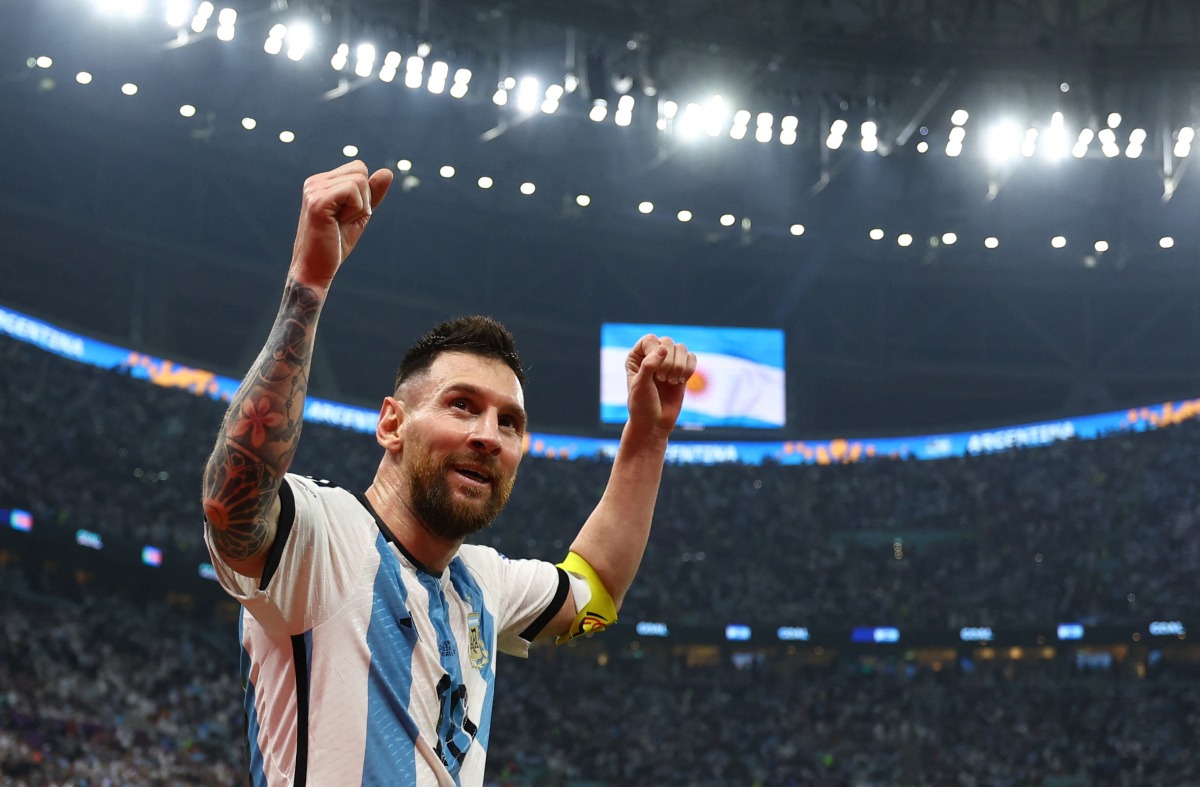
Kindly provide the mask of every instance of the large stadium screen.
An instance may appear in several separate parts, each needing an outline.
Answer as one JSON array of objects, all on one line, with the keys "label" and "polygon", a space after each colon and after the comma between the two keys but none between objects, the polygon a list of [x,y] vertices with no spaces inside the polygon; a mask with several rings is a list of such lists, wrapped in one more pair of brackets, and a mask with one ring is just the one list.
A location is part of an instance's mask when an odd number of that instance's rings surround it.
[{"label": "large stadium screen", "polygon": [[784,332],[773,329],[650,324],[604,323],[601,330],[601,423],[620,424],[628,419],[626,384],[624,365],[627,354],[641,336],[650,333],[683,343],[697,355],[697,372],[690,381],[678,425],[688,429],[725,428],[780,429],[786,424]]}]

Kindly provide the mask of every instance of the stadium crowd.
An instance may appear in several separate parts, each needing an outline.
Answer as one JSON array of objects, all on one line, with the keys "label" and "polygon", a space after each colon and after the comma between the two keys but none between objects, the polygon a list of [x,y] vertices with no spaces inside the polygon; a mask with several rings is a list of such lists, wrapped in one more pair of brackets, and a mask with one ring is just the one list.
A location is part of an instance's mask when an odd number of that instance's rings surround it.
[{"label": "stadium crowd", "polygon": [[[946,630],[966,625],[1032,626],[1069,619],[1099,625],[1195,617],[1200,428],[1187,424],[1150,433],[933,463],[886,460],[840,466],[668,467],[649,550],[621,617],[682,625],[718,619],[764,624],[883,625]],[[850,656],[821,667],[798,668],[777,657],[740,669],[724,657],[706,668],[621,649],[602,659],[549,647],[525,662],[506,658],[492,725],[490,768],[495,785],[694,785],[1123,785],[1200,784],[1190,738],[1200,719],[1200,686],[1193,675],[1165,671],[1143,678],[1118,668],[1087,672],[1065,657],[1031,668],[893,663],[872,668]],[[108,582],[79,587],[68,571],[50,582],[37,563],[5,550],[0,575],[5,612],[0,643],[0,778],[3,784],[176,785],[240,783],[244,760],[234,623],[202,609],[189,613]],[[165,550],[164,572],[205,559],[198,513],[199,475],[224,408],[221,403],[64,360],[0,337],[1,506],[29,509],[39,530],[90,530]],[[603,462],[532,459],[526,458],[510,506],[481,540],[509,554],[557,560],[607,478]],[[373,437],[309,424],[293,468],[357,490],[367,486],[379,457]]]}]

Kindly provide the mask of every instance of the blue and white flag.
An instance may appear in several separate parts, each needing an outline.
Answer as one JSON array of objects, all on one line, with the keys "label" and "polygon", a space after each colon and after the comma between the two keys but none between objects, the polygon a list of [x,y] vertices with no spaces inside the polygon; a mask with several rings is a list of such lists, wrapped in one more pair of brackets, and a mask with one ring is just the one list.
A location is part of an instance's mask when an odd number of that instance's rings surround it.
[{"label": "blue and white flag", "polygon": [[697,357],[697,371],[691,378],[678,424],[684,428],[725,427],[782,428],[786,420],[784,354],[784,339],[782,331],[770,329],[728,328],[650,324],[603,324],[601,342],[601,422],[622,423],[628,419],[626,381],[624,363],[629,351],[641,336],[650,333],[685,344]]}]

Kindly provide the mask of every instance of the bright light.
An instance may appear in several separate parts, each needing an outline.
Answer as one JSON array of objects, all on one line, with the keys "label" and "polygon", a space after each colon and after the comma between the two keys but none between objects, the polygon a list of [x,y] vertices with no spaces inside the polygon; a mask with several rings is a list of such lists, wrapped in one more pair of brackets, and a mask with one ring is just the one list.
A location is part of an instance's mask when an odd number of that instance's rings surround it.
[{"label": "bright light", "polygon": [[757,126],[755,133],[755,140],[761,143],[769,143],[773,137],[773,132],[770,126]]},{"label": "bright light", "polygon": [[864,137],[861,141],[861,147],[864,152],[873,152],[877,151],[879,146],[878,139],[875,137]]},{"label": "bright light", "polygon": [[431,46],[428,42],[423,42],[418,45],[417,52],[418,56],[422,58],[427,58],[431,52]]},{"label": "bright light", "polygon": [[457,84],[469,85],[473,73],[467,68],[460,68],[456,70],[454,77],[454,82]]},{"label": "bright light", "polygon": [[145,9],[145,0],[99,0],[97,4],[102,12],[112,14],[121,14],[130,18],[140,17]]},{"label": "bright light", "polygon": [[729,117],[729,109],[721,95],[714,95],[703,110],[702,121],[705,133],[709,136],[714,138],[720,135]]},{"label": "bright light", "polygon": [[677,213],[677,219],[681,222],[687,223],[692,219],[693,215],[691,211],[686,210],[682,210]]},{"label": "bright light", "polygon": [[1067,244],[1067,239],[1063,236],[1059,235],[1052,238],[1051,243],[1052,247],[1056,249],[1060,249],[1064,248]]},{"label": "bright light", "polygon": [[468,85],[464,82],[455,82],[451,87],[449,92],[452,97],[459,99],[464,98],[468,91]]},{"label": "bright light", "polygon": [[677,115],[679,106],[676,101],[667,100],[661,103],[661,110],[663,117],[669,120],[673,120]]},{"label": "bright light", "polygon": [[549,100],[560,101],[565,92],[564,88],[560,85],[556,84],[550,84],[545,91],[545,98]]},{"label": "bright light", "polygon": [[270,28],[268,35],[268,40],[273,39],[282,40],[287,36],[288,30],[287,26],[282,23],[277,23]]},{"label": "bright light", "polygon": [[342,150],[343,155],[349,158],[355,157],[359,154],[359,150],[357,146],[351,145],[345,145]]},{"label": "bright light", "polygon": [[1175,243],[1173,238],[1169,236],[1165,236],[1159,239],[1159,246],[1163,249],[1169,249],[1173,247]]},{"label": "bright light", "polygon": [[268,37],[264,43],[263,49],[267,54],[276,55],[282,51],[283,45],[282,38]]},{"label": "bright light", "polygon": [[1194,141],[1195,135],[1195,129],[1189,126],[1181,128],[1177,136],[1177,141],[1183,143],[1190,144]]},{"label": "bright light", "polygon": [[278,137],[281,143],[292,143],[295,139],[295,133],[289,130],[281,131]]},{"label": "bright light", "polygon": [[798,127],[798,118],[795,116],[789,115],[783,117],[781,120],[781,129],[795,131]]},{"label": "bright light", "polygon": [[862,122],[860,129],[862,138],[864,138],[877,136],[877,124],[873,121],[868,121]]},{"label": "bright light", "polygon": [[1122,116],[1116,112],[1108,114],[1107,120],[1107,124],[1109,128],[1115,129],[1119,127],[1122,121]]},{"label": "bright light", "polygon": [[1037,128],[1031,128],[1026,131],[1024,139],[1021,145],[1020,153],[1027,158],[1032,157],[1036,151],[1038,134]]},{"label": "bright light", "polygon": [[478,187],[482,189],[489,189],[495,184],[492,178],[488,176],[481,176],[477,181]]},{"label": "bright light", "polygon": [[189,0],[167,0],[165,11],[165,18],[168,25],[175,28],[181,28],[186,22],[190,4]]},{"label": "bright light", "polygon": [[1004,121],[989,129],[985,135],[984,142],[987,157],[994,162],[1003,162],[1013,159],[1021,152],[1022,138],[1022,132],[1015,123]]},{"label": "bright light", "polygon": [[614,121],[617,126],[626,127],[630,125],[632,121],[632,116],[631,112],[619,108],[614,117]]},{"label": "bright light", "polygon": [[508,100],[508,92],[502,88],[498,88],[494,94],[492,99],[494,104],[498,106],[503,106],[507,104]]},{"label": "bright light", "polygon": [[590,205],[591,199],[589,195],[581,194],[576,197],[576,204],[581,207],[586,207]]},{"label": "bright light", "polygon": [[927,153],[929,149],[929,145],[927,141],[923,140],[917,143],[916,148],[918,152],[922,154]]},{"label": "bright light", "polygon": [[951,120],[954,125],[960,127],[966,124],[969,118],[969,113],[964,109],[958,109],[951,115]]},{"label": "bright light", "polygon": [[736,219],[733,214],[724,214],[719,218],[719,223],[723,226],[727,227],[731,226],[735,223]]},{"label": "bright light", "polygon": [[76,78],[77,83],[83,85],[87,85],[91,83],[94,77],[88,72],[82,71],[77,73]]},{"label": "bright light", "polygon": [[638,204],[638,208],[639,212],[643,214],[648,214],[652,212],[654,207],[653,203],[648,201],[644,201]]},{"label": "bright light", "polygon": [[861,147],[863,151],[869,152],[873,152],[878,149],[877,128],[877,124],[873,121],[868,120],[862,123],[860,127],[861,137]]},{"label": "bright light", "polygon": [[544,114],[553,114],[556,112],[560,105],[559,101],[548,98],[542,102],[540,108]]},{"label": "bright light", "polygon": [[517,109],[521,112],[528,113],[532,112],[538,107],[541,91],[539,81],[533,77],[523,77],[518,84],[516,103]]},{"label": "bright light", "polygon": [[439,174],[444,178],[450,179],[455,175],[456,171],[454,167],[449,165],[443,165],[439,170]]},{"label": "bright light", "polygon": [[445,89],[446,84],[445,79],[438,79],[430,75],[427,85],[428,91],[433,94],[441,94]]},{"label": "bright light", "polygon": [[1131,144],[1140,146],[1143,145],[1147,137],[1147,132],[1141,128],[1136,128],[1131,131],[1129,138],[1130,145]]},{"label": "bright light", "polygon": [[903,233],[897,237],[897,241],[898,245],[902,247],[906,247],[910,246],[913,242],[913,236],[907,233]]},{"label": "bright light", "polygon": [[133,83],[126,83],[122,85],[121,90],[122,93],[127,96],[131,96],[135,95],[138,91],[138,86]]},{"label": "bright light", "polygon": [[515,90],[517,85],[517,80],[513,77],[510,76],[505,78],[501,84],[504,89],[510,91]]},{"label": "bright light", "polygon": [[330,61],[331,67],[338,71],[344,70],[348,62],[349,52],[349,44],[342,42],[338,47]]},{"label": "bright light", "polygon": [[958,238],[957,233],[950,232],[942,234],[941,239],[942,243],[946,245],[953,245],[957,242]]},{"label": "bright light", "polygon": [[806,229],[803,224],[792,224],[789,229],[790,234],[794,236],[800,236],[804,234]]},{"label": "bright light", "polygon": [[402,159],[397,162],[396,166],[398,171],[402,173],[407,173],[411,171],[413,165],[411,161],[406,159]]},{"label": "bright light", "polygon": [[990,237],[985,238],[984,243],[985,247],[989,249],[994,249],[998,248],[999,244],[999,239],[993,236],[988,236]]},{"label": "bright light", "polygon": [[194,117],[197,111],[193,105],[185,104],[180,107],[179,112],[182,117],[189,118]]},{"label": "bright light", "polygon": [[287,39],[289,43],[286,55],[288,59],[297,62],[303,58],[315,39],[312,27],[307,24],[296,24],[289,31]]},{"label": "bright light", "polygon": [[617,107],[619,112],[620,111],[631,113],[633,111],[635,100],[633,96],[627,94],[619,97]]},{"label": "bright light", "polygon": [[435,61],[430,68],[430,79],[439,79],[443,81],[449,78],[449,68],[448,64],[442,61]]},{"label": "bright light", "polygon": [[356,50],[356,64],[354,73],[361,78],[367,78],[372,72],[376,55],[376,51],[373,45],[364,43],[359,45]]},{"label": "bright light", "polygon": [[423,81],[423,71],[425,62],[423,58],[419,56],[415,56],[409,58],[406,64],[405,86],[411,89],[416,89],[420,87]]},{"label": "bright light", "polygon": [[743,140],[748,132],[747,126],[734,124],[730,130],[730,138],[737,140]]},{"label": "bright light", "polygon": [[519,186],[520,193],[527,196],[535,193],[536,187],[534,183],[530,182],[524,182]]},{"label": "bright light", "polygon": [[232,26],[236,24],[237,14],[237,10],[227,7],[220,10],[218,17],[218,24],[224,26]]},{"label": "bright light", "polygon": [[1097,240],[1094,245],[1094,250],[1098,253],[1104,253],[1108,251],[1110,247],[1108,241],[1104,240]]},{"label": "bright light", "polygon": [[831,124],[830,131],[830,135],[840,136],[844,136],[844,135],[848,129],[848,123],[843,119],[837,119]]},{"label": "bright light", "polygon": [[257,127],[257,123],[255,119],[250,117],[244,117],[241,121],[242,127],[246,130],[253,130]]},{"label": "bright light", "polygon": [[1143,147],[1139,144],[1135,144],[1131,142],[1127,147],[1125,153],[1126,157],[1135,159],[1139,158],[1143,151]]},{"label": "bright light", "polygon": [[872,240],[877,241],[882,240],[885,236],[885,231],[880,228],[875,228],[870,230],[869,236]]},{"label": "bright light", "polygon": [[595,122],[602,122],[606,117],[608,112],[607,103],[604,99],[596,99],[589,111],[589,118]]},{"label": "bright light", "polygon": [[947,143],[946,152],[947,157],[958,157],[963,152],[963,147],[961,142],[951,141]]},{"label": "bright light", "polygon": [[384,65],[380,70],[378,76],[379,80],[386,83],[391,83],[395,79],[397,72],[395,68]]},{"label": "bright light", "polygon": [[954,126],[949,133],[948,138],[951,142],[960,143],[964,141],[966,133],[965,129],[961,126]]},{"label": "bright light", "polygon": [[223,42],[228,42],[233,40],[235,36],[235,28],[230,25],[220,25],[217,29],[217,38]]},{"label": "bright light", "polygon": [[193,32],[198,33],[202,32],[205,28],[215,9],[212,3],[208,0],[204,0],[198,7],[196,13],[191,22],[191,28]]},{"label": "bright light", "polygon": [[37,66],[41,68],[46,69],[50,68],[53,64],[53,60],[48,56],[43,55],[36,58],[35,62]]}]

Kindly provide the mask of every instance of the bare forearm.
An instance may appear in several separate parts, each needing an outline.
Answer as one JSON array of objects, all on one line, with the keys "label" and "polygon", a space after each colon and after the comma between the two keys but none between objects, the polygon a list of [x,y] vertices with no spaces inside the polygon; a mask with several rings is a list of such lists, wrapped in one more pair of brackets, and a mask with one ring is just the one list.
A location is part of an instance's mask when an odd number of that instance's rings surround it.
[{"label": "bare forearm", "polygon": [[570,549],[586,559],[596,571],[619,608],[638,570],[648,541],[654,509],[661,480],[667,441],[661,438],[631,434],[627,426],[612,467],[609,481],[601,500],[578,534]]},{"label": "bare forearm", "polygon": [[289,278],[276,322],[264,348],[230,404],[205,471],[203,501],[206,522],[217,550],[233,564],[251,562],[263,555],[273,538],[275,524],[268,515],[276,500],[280,484],[292,460],[300,434],[316,326],[325,294]]}]

